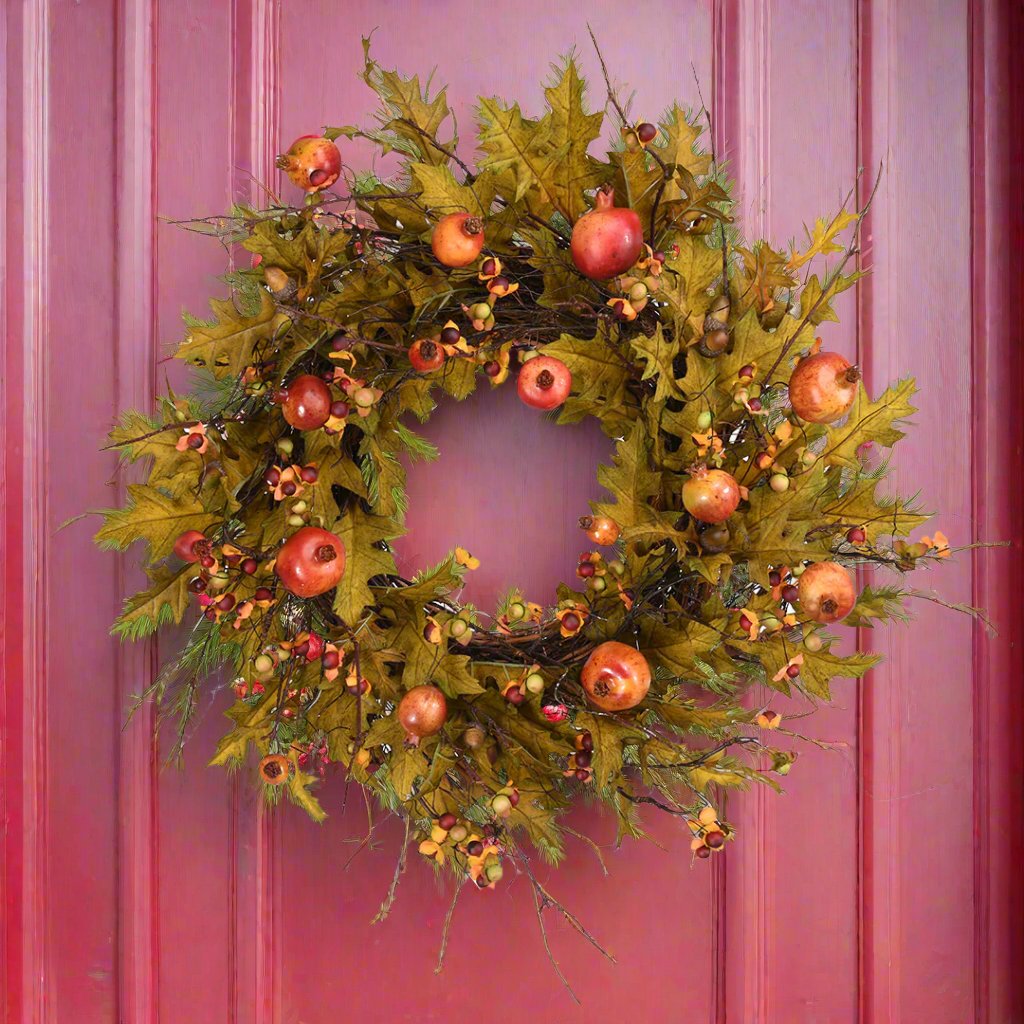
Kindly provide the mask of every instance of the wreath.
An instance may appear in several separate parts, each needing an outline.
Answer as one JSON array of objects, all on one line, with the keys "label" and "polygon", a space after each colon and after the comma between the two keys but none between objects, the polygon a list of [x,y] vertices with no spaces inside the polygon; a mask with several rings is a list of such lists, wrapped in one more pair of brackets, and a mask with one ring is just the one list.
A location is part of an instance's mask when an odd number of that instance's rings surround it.
[{"label": "wreath", "polygon": [[[163,395],[157,415],[127,411],[110,436],[123,459],[148,463],[148,482],[129,485],[125,506],[107,512],[97,542],[120,551],[144,541],[150,587],[128,599],[114,631],[133,641],[184,619],[188,637],[143,696],[179,718],[179,754],[200,692],[227,666],[236,700],[212,764],[241,766],[256,752],[258,778],[268,801],[285,794],[320,820],[322,780],[335,768],[406,822],[406,836],[424,857],[484,890],[513,865],[555,906],[530,867],[533,851],[551,863],[565,856],[563,813],[581,797],[596,796],[617,815],[619,836],[641,838],[639,804],[680,817],[697,860],[720,854],[737,835],[719,810],[723,788],[778,782],[796,758],[771,693],[825,701],[834,677],[862,677],[876,656],[838,653],[828,628],[904,617],[904,585],[857,587],[853,569],[870,564],[903,573],[951,554],[945,537],[906,538],[927,519],[910,501],[884,493],[886,457],[912,410],[909,378],[870,398],[853,366],[814,337],[836,317],[832,300],[860,278],[858,232],[867,203],[816,221],[801,245],[743,244],[732,223],[733,191],[713,153],[699,148],[700,120],[673,104],[658,124],[629,118],[609,84],[607,109],[622,129],[611,153],[594,156],[606,114],[587,110],[584,81],[571,57],[556,69],[539,119],[493,97],[479,100],[476,169],[463,162],[445,96],[376,63],[366,41],[363,77],[383,103],[375,127],[337,127],[296,141],[278,163],[306,198],[187,223],[224,243],[233,267],[209,321],[188,318],[177,356],[196,369],[192,393]],[[404,531],[404,456],[430,459],[436,451],[414,428],[429,417],[439,392],[461,401],[478,387],[505,387],[564,424],[594,416],[615,444],[613,463],[597,472],[607,497],[579,519],[589,547],[551,602],[513,588],[493,611],[459,601],[464,579],[479,563],[463,548],[409,580],[397,574],[390,543]],[[345,167],[337,141],[370,140],[400,166],[392,179]]]}]

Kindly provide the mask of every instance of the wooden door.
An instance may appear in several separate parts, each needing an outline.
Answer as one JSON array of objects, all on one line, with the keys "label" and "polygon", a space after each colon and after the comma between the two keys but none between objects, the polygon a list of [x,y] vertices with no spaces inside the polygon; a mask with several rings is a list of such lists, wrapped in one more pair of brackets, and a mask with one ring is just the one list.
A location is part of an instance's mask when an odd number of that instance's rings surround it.
[{"label": "wooden door", "polygon": [[[528,0],[498,6],[466,0],[11,0],[0,13],[5,57],[2,257],[4,270],[3,435],[3,933],[4,1020],[9,1022],[319,1024],[335,1021],[560,1022],[611,1019],[748,1024],[1024,1021],[1017,965],[1022,917],[1019,726],[1020,412],[1021,76],[1010,68],[1024,41],[1015,0],[634,0],[629,4]],[[653,116],[674,97],[697,105],[696,74],[741,193],[746,232],[784,241],[815,215],[834,210],[862,167],[886,169],[864,240],[872,275],[844,299],[827,337],[864,366],[869,388],[910,373],[923,385],[917,431],[900,452],[897,482],[943,512],[936,524],[958,543],[1005,538],[1014,547],[976,552],[936,580],[945,599],[987,605],[1002,631],[995,641],[969,620],[922,600],[914,627],[850,638],[888,658],[862,685],[840,684],[835,703],[807,726],[840,752],[805,748],[781,798],[766,792],[731,796],[728,812],[742,833],[725,857],[691,870],[686,841],[671,822],[651,820],[657,846],[608,851],[608,878],[584,846],[550,884],[619,957],[611,967],[564,927],[552,927],[552,948],[584,1002],[575,1007],[546,962],[525,886],[515,884],[459,902],[444,974],[432,972],[447,901],[422,863],[411,863],[388,921],[369,924],[393,872],[400,830],[382,822],[366,849],[363,802],[337,779],[324,797],[331,818],[317,827],[295,809],[264,813],[247,779],[204,768],[226,700],[211,694],[182,771],[163,771],[144,714],[122,730],[125,703],[159,663],[159,648],[121,648],[106,632],[135,569],[91,548],[89,522],[57,527],[83,510],[112,504],[120,484],[113,458],[96,450],[118,409],[148,403],[157,385],[182,379],[166,359],[184,307],[200,313],[222,265],[216,246],[161,221],[221,211],[258,181],[277,187],[273,156],[290,138],[323,125],[368,121],[374,99],[357,78],[361,36],[375,28],[374,53],[383,63],[437,74],[469,135],[474,97],[494,93],[537,105],[549,62],[575,45],[602,102],[584,18],[594,26],[617,78],[636,90],[633,110]],[[441,410],[430,429],[442,462],[411,477],[411,530],[400,555],[412,567],[462,541],[485,558],[478,599],[514,581],[541,593],[568,572],[579,543],[570,524],[594,489],[593,468],[608,452],[596,430],[539,427],[504,397]],[[581,815],[608,842],[613,823]]]}]

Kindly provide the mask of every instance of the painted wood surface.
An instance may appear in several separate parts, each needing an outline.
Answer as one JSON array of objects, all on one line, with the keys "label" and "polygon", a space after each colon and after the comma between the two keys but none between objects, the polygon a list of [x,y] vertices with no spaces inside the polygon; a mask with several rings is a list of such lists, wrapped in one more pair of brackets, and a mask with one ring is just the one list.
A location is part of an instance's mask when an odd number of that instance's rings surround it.
[{"label": "painted wood surface", "polygon": [[[307,0],[22,0],[2,7],[4,161],[0,162],[0,257],[3,269],[2,477],[2,620],[3,1020],[18,1024],[62,1022],[316,1024],[332,1021],[585,1021],[595,1016],[744,1024],[1021,1021],[1021,747],[1014,730],[1021,655],[1013,636],[1021,577],[1019,260],[1005,254],[1022,243],[1020,133],[1007,131],[1021,104],[1019,4],[994,0],[684,0],[611,5],[532,0],[484,10],[470,0],[335,2]],[[248,779],[203,767],[227,700],[208,696],[183,770],[165,770],[146,712],[122,730],[124,708],[173,641],[122,649],[106,631],[138,568],[91,549],[88,522],[57,529],[71,515],[112,503],[127,480],[97,448],[116,411],[184,378],[168,358],[184,307],[200,313],[222,263],[216,246],[166,223],[281,187],[272,157],[291,138],[323,124],[368,121],[374,98],[357,78],[364,33],[383,63],[438,74],[468,139],[478,93],[512,96],[536,109],[550,61],[575,44],[601,101],[584,15],[602,40],[616,78],[636,90],[633,112],[651,117],[676,96],[697,106],[696,73],[714,117],[716,144],[737,181],[746,228],[782,242],[840,202],[862,166],[861,199],[878,164],[886,169],[867,227],[862,261],[873,274],[838,303],[843,323],[822,329],[830,345],[857,357],[872,389],[912,372],[922,384],[918,429],[901,448],[895,481],[943,513],[936,525],[957,542],[1008,538],[1013,548],[977,551],[934,580],[945,599],[987,605],[1003,633],[994,641],[968,620],[922,600],[916,626],[849,638],[888,658],[862,685],[839,683],[835,702],[807,727],[838,750],[805,746],[785,792],[732,795],[728,812],[743,832],[724,858],[690,869],[686,840],[670,821],[650,820],[661,845],[607,852],[608,878],[585,845],[549,884],[618,955],[608,966],[566,928],[552,925],[552,947],[585,1003],[575,1008],[546,963],[524,885],[462,897],[443,975],[432,968],[447,901],[422,863],[410,863],[390,919],[369,924],[390,880],[401,832],[382,822],[367,849],[363,800],[336,779],[324,800],[332,817],[316,827],[294,809],[265,814]],[[410,531],[398,550],[402,566],[423,565],[461,542],[484,560],[468,597],[483,603],[515,581],[541,600],[570,569],[581,540],[572,523],[595,491],[594,468],[609,450],[596,428],[552,428],[502,392],[442,406],[428,429],[442,460],[410,471]],[[615,825],[584,810],[579,820],[610,844]],[[358,168],[370,154],[350,143],[343,157]]]}]

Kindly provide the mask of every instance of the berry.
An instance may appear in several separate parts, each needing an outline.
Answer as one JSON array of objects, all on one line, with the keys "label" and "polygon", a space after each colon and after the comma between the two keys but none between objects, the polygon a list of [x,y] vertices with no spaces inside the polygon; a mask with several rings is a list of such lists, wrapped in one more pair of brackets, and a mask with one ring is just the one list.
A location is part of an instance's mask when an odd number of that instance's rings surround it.
[{"label": "berry", "polygon": [[480,840],[475,840],[468,845],[467,850],[468,854],[475,857],[483,853],[483,844]]},{"label": "berry", "polygon": [[712,850],[721,849],[724,845],[726,840],[724,834],[720,831],[715,830],[708,833],[705,838],[705,845]]},{"label": "berry", "polygon": [[645,145],[654,140],[658,133],[658,130],[654,124],[648,122],[644,122],[637,125],[636,132],[639,141]]},{"label": "berry", "polygon": [[461,337],[460,331],[454,327],[445,327],[440,334],[440,340],[443,345],[454,345],[458,343]]},{"label": "berry", "polygon": [[858,527],[854,527],[849,530],[846,535],[846,538],[849,543],[857,545],[865,543],[866,539],[867,539],[865,529]]},{"label": "berry", "polygon": [[601,546],[610,546],[616,543],[621,533],[619,526],[612,518],[600,516],[596,517],[585,516],[580,518],[579,523],[580,527],[585,530],[587,536],[592,542]]},{"label": "berry", "polygon": [[318,472],[316,468],[310,465],[302,468],[299,474],[302,481],[309,484],[312,484],[316,482],[318,478]]},{"label": "berry", "polygon": [[777,493],[782,493],[788,490],[790,485],[790,478],[785,473],[774,473],[770,478],[769,485],[772,490]]},{"label": "berry", "polygon": [[275,666],[273,658],[266,654],[260,654],[254,660],[253,664],[256,671],[262,675],[272,672]]},{"label": "berry", "polygon": [[350,409],[348,402],[339,400],[331,403],[330,410],[330,415],[332,418],[343,419],[348,416]]},{"label": "berry", "polygon": [[273,593],[268,587],[258,587],[254,593],[255,600],[260,601],[270,601],[273,597]]},{"label": "berry", "polygon": [[234,608],[236,601],[235,596],[228,594],[221,598],[221,600],[216,604],[217,609],[223,612],[229,612]]},{"label": "berry", "polygon": [[519,686],[513,686],[506,690],[504,696],[512,705],[521,705],[525,700],[525,696]]},{"label": "berry", "polygon": [[191,593],[196,594],[204,592],[207,588],[207,581],[201,577],[195,577],[189,581],[188,588]]},{"label": "berry", "polygon": [[792,584],[788,584],[782,588],[780,593],[783,600],[789,604],[793,604],[799,599],[800,593],[798,587]]},{"label": "berry", "polygon": [[697,429],[703,431],[709,429],[712,425],[713,421],[713,417],[710,411],[705,410],[699,414],[696,423]]},{"label": "berry", "polygon": [[449,812],[442,815],[438,820],[438,825],[446,831],[450,831],[456,824],[458,820],[455,814]]}]

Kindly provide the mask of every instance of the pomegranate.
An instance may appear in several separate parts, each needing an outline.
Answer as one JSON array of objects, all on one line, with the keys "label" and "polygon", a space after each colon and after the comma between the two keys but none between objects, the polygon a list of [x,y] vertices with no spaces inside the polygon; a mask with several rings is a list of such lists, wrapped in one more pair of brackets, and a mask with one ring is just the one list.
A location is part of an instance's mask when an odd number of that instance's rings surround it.
[{"label": "pomegranate", "polygon": [[598,517],[584,516],[579,519],[580,528],[584,530],[587,536],[592,542],[601,546],[611,546],[618,540],[621,531],[617,523],[609,517]]},{"label": "pomegranate", "polygon": [[330,390],[322,378],[308,374],[296,376],[282,393],[282,414],[291,427],[301,430],[314,430],[323,426],[330,417],[332,403]]},{"label": "pomegranate", "polygon": [[845,567],[833,561],[823,561],[808,565],[798,580],[798,594],[801,611],[814,621],[824,623],[833,623],[846,617],[852,609],[856,601],[856,592],[853,577]]},{"label": "pomegranate", "polygon": [[208,541],[204,534],[196,530],[189,530],[182,533],[175,541],[173,550],[176,555],[186,562],[193,563],[198,562],[209,549]]},{"label": "pomegranate", "polygon": [[313,135],[305,135],[295,140],[287,152],[277,157],[276,165],[285,171],[291,181],[297,186],[308,192],[314,192],[320,189],[328,188],[339,179],[341,168],[340,152],[334,142],[324,137]]},{"label": "pomegranate", "polygon": [[717,469],[709,469],[701,465],[691,469],[691,477],[682,486],[682,497],[685,508],[697,520],[707,523],[722,523],[735,511],[740,499],[739,487],[735,479],[727,472]]},{"label": "pomegranate", "polygon": [[524,403],[534,408],[548,410],[555,408],[563,403],[570,393],[572,377],[567,365],[554,357],[538,356],[526,362],[519,372],[517,387],[519,396]]},{"label": "pomegranate", "polygon": [[299,529],[283,544],[276,559],[275,572],[287,590],[298,597],[309,598],[325,593],[335,587],[342,577],[345,565],[345,549],[341,540],[334,534],[321,528],[307,526]]},{"label": "pomegranate", "polygon": [[651,671],[646,658],[635,648],[617,641],[607,641],[595,648],[582,668],[580,680],[589,700],[600,709],[613,712],[627,710],[636,706],[646,697],[651,683]]},{"label": "pomegranate", "polygon": [[628,208],[613,207],[614,190],[608,186],[597,193],[594,208],[580,217],[573,227],[570,249],[574,264],[583,275],[594,280],[607,280],[627,271],[639,258],[643,245],[643,231],[638,213]]},{"label": "pomegranate", "polygon": [[445,363],[445,353],[441,345],[430,339],[421,339],[414,342],[410,347],[408,352],[409,360],[415,370],[422,372],[427,372],[437,369]]},{"label": "pomegranate", "polygon": [[259,773],[262,780],[267,784],[273,786],[279,786],[287,782],[290,776],[291,765],[287,757],[281,754],[269,754],[262,759],[259,764]]},{"label": "pomegranate", "polygon": [[475,261],[482,250],[484,243],[483,223],[480,219],[465,212],[459,212],[446,215],[439,220],[432,233],[431,244],[434,255],[445,266],[456,268],[467,266]]},{"label": "pomegranate", "polygon": [[440,731],[447,717],[447,700],[439,688],[429,684],[414,686],[402,697],[397,709],[398,720],[406,732],[405,743],[410,746],[416,746],[422,738],[433,735]]},{"label": "pomegranate", "polygon": [[855,401],[860,374],[859,370],[838,353],[830,352],[820,352],[800,360],[792,374],[789,383],[789,396],[793,409],[800,418],[811,423],[827,424],[834,422],[847,414]]}]

